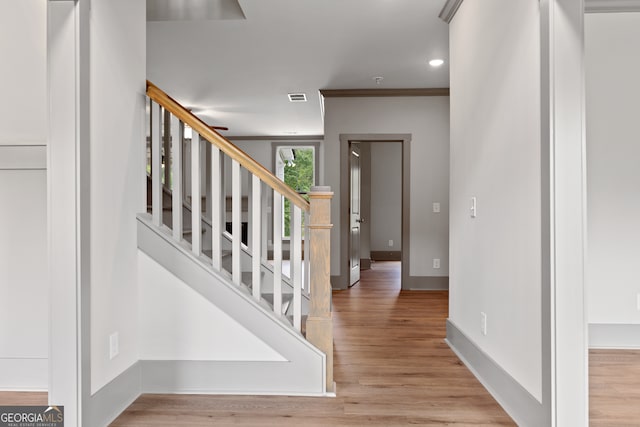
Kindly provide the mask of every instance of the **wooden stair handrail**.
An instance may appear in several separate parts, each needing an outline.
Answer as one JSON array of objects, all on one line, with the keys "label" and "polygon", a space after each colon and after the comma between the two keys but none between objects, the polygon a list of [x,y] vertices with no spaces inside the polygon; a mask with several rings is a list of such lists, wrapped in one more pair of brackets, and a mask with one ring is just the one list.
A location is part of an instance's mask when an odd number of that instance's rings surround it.
[{"label": "wooden stair handrail", "polygon": [[164,108],[190,127],[210,143],[214,145],[231,158],[237,161],[239,164],[279,193],[287,198],[294,204],[306,212],[310,211],[310,204],[294,190],[268,170],[261,164],[256,161],[185,108],[151,82],[147,80],[147,96]]}]

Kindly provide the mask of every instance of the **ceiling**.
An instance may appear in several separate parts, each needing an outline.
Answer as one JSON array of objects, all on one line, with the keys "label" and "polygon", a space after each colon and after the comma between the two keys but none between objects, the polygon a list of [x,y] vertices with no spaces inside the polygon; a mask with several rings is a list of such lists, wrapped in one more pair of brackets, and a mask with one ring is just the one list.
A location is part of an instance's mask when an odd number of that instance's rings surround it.
[{"label": "ceiling", "polygon": [[[147,22],[147,74],[149,79],[195,113],[208,124],[230,127],[225,136],[323,135],[319,89],[408,88],[436,88],[449,87],[448,49],[448,26],[437,17],[446,0],[237,0],[241,8],[240,18],[223,17],[206,20],[193,20],[193,14],[186,20],[153,21]],[[289,102],[287,93],[305,92],[309,102]],[[445,58],[445,64],[438,68],[429,67],[427,61],[434,58]],[[373,78],[379,76],[384,77],[379,86]]]}]

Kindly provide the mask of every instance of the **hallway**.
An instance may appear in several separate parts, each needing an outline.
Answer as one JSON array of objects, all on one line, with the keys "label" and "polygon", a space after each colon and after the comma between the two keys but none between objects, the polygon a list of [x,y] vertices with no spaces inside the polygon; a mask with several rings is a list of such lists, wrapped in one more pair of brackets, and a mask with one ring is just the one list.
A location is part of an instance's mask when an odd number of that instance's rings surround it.
[{"label": "hallway", "polygon": [[[349,290],[334,292],[335,350],[335,376],[338,386],[338,398],[319,398],[264,396],[143,395],[111,425],[123,427],[240,425],[259,426],[404,425],[514,425],[504,412],[444,343],[447,296],[447,292],[400,292],[398,262],[377,262],[371,270],[363,271],[361,282]],[[640,425],[640,392],[640,350],[590,350],[590,426],[625,426]],[[46,405],[46,393],[0,392],[0,405]]]},{"label": "hallway", "polygon": [[335,370],[338,398],[316,398],[267,396],[143,395],[111,426],[200,426],[221,425],[282,426],[381,425],[385,426],[415,424],[425,425],[466,424],[493,426],[513,424],[511,420],[468,370],[462,365],[444,342],[447,304],[447,292],[400,292],[400,264],[392,262],[374,264],[372,270],[363,271],[361,281],[350,290],[334,292]]}]

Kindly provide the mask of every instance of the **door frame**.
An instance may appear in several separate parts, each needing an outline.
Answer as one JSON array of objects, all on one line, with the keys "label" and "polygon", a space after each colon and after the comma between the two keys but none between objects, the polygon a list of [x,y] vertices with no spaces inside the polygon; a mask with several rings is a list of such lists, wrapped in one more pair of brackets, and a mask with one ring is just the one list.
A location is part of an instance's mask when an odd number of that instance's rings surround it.
[{"label": "door frame", "polygon": [[351,142],[361,143],[380,142],[395,142],[401,144],[402,154],[402,201],[401,228],[402,232],[401,255],[401,286],[403,290],[409,289],[410,257],[410,145],[412,134],[381,134],[373,133],[369,134],[340,134],[340,221],[340,277],[335,283],[335,288],[348,289],[350,273],[349,262],[351,243],[349,228],[349,223],[350,171],[349,148]]},{"label": "door frame", "polygon": [[[362,211],[362,175],[361,142],[350,141],[348,145],[349,167],[349,215],[349,242],[348,287],[353,286],[360,281],[361,257]],[[356,157],[358,160],[357,174],[359,177],[358,202],[359,218],[356,220],[358,231],[357,266],[354,266],[354,259],[352,251],[355,245],[353,245],[354,214],[352,210],[354,202],[353,185],[354,165]],[[355,271],[357,271],[357,280],[354,281]]]}]

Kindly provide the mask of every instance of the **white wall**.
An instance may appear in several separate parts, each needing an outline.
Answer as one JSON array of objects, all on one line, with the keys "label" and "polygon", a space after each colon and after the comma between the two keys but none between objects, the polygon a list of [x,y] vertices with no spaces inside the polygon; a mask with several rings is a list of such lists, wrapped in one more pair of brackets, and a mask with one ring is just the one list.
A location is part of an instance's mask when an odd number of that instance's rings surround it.
[{"label": "white wall", "polygon": [[[142,164],[142,146],[144,139],[144,101],[146,70],[146,5],[144,0],[93,0],[91,14],[91,258],[91,388],[94,393],[138,360],[138,305],[136,215],[143,199],[140,176]],[[116,331],[119,335],[119,355],[111,361],[109,357],[109,336]]]},{"label": "white wall", "polygon": [[[370,218],[365,218],[370,221],[370,247],[372,251],[401,251],[402,226],[402,144],[390,142],[386,143],[371,143],[371,201]],[[393,240],[393,246],[389,246],[389,240]]]},{"label": "white wall", "polygon": [[[35,151],[45,153],[47,132],[46,107],[46,1],[4,0],[0,4],[0,91],[3,101],[0,106],[0,390],[46,390],[48,379],[48,312],[46,206],[46,165],[44,156],[30,156]],[[21,159],[38,159],[26,165]]]},{"label": "white wall", "polygon": [[197,360],[220,361],[285,361],[283,357],[250,332],[208,301],[145,254],[139,251],[138,258],[140,285],[140,309],[139,318],[140,360]]},{"label": "white wall", "polygon": [[[340,210],[340,134],[369,133],[412,133],[411,150],[411,161],[410,252],[410,276],[448,276],[448,232],[449,146],[449,97],[397,97],[379,98],[325,98],[324,184],[331,186],[334,193],[331,215],[333,226],[331,237],[331,275],[340,275],[340,229],[341,225]],[[442,207],[441,214],[434,214],[431,207],[433,202],[440,202]],[[441,258],[441,269],[432,269],[432,258]]]},{"label": "white wall", "polygon": [[640,291],[640,203],[638,188],[640,178],[640,57],[637,53],[640,40],[640,13],[612,13],[608,14],[586,14],[585,19],[586,110],[587,121],[588,249],[587,265],[588,319],[590,323],[613,324],[640,324],[640,312],[637,306],[637,295]]},{"label": "white wall", "polygon": [[[482,2],[467,1],[462,4],[450,26],[451,74],[451,109],[450,320],[474,343],[537,399],[541,400],[541,278],[540,99],[539,1],[486,0]],[[470,218],[470,197],[477,197],[477,218]],[[482,335],[480,326],[481,312],[487,313],[487,335]]]},{"label": "white wall", "polygon": [[46,170],[0,170],[0,227],[0,389],[22,389],[47,390],[48,326],[48,304],[46,238]]},{"label": "white wall", "polygon": [[0,105],[0,144],[42,144],[46,142],[47,130],[46,112],[47,108],[46,85],[46,4],[37,0],[3,0],[0,4],[0,53],[2,57],[0,64],[0,91],[3,101]]}]

